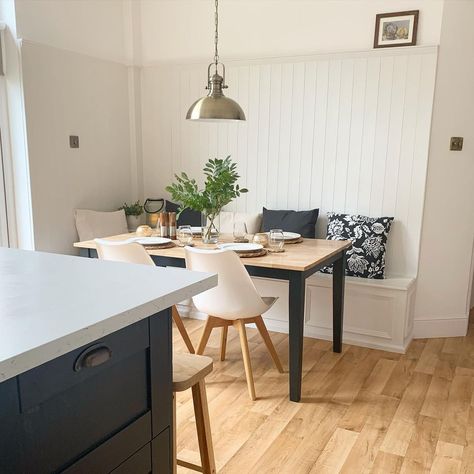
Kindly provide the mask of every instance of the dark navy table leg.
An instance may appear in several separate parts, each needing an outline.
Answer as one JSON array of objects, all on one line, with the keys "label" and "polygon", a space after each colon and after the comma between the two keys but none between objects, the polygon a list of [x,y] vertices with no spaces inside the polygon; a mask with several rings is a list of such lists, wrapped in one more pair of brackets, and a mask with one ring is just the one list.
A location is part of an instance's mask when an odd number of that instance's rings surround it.
[{"label": "dark navy table leg", "polygon": [[342,351],[342,337],[344,302],[345,274],[345,265],[346,255],[344,251],[340,258],[334,261],[333,268],[333,351],[339,353]]},{"label": "dark navy table leg", "polygon": [[303,272],[291,271],[289,273],[289,374],[290,396],[291,401],[299,402],[301,398],[302,370],[303,342],[304,314],[305,292],[305,277]]}]

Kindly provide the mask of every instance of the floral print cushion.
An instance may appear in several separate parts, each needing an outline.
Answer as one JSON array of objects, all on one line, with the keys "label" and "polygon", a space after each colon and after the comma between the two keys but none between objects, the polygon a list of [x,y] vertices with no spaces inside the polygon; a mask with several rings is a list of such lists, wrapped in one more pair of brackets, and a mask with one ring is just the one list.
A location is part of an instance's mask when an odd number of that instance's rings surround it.
[{"label": "floral print cushion", "polygon": [[[385,255],[387,239],[394,217],[384,217],[374,218],[365,216],[344,214],[328,212],[327,240],[351,240],[353,245],[351,249],[347,251],[346,275],[366,278],[383,279],[385,275]],[[332,273],[332,265],[322,269],[321,272],[326,273]]]}]

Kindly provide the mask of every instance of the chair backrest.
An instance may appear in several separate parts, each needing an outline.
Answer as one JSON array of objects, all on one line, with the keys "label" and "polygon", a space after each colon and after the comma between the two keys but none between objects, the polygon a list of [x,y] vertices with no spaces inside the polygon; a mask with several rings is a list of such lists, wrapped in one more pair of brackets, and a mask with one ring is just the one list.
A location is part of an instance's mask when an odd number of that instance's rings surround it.
[{"label": "chair backrest", "polygon": [[75,209],[75,219],[76,227],[80,241],[92,240],[92,239],[127,233],[128,231],[126,218],[124,210],[109,212],[105,212],[81,209]]},{"label": "chair backrest", "polygon": [[152,259],[146,251],[143,246],[137,243],[105,240],[101,239],[95,239],[98,254],[100,259],[148,265],[155,265]]},{"label": "chair backrest", "polygon": [[191,270],[214,273],[218,273],[218,286],[193,297],[193,301],[198,310],[207,314],[222,318],[233,319],[257,316],[265,311],[266,306],[256,289],[244,266],[235,252],[228,250],[208,250],[185,247],[186,263],[187,268]]}]

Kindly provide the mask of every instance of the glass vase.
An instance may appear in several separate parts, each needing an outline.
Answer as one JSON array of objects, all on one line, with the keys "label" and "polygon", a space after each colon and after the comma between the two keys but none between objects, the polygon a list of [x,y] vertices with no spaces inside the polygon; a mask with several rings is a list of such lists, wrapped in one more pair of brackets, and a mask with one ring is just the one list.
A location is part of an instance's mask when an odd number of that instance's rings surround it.
[{"label": "glass vase", "polygon": [[220,223],[219,214],[208,213],[203,211],[201,214],[201,225],[202,239],[203,243],[208,244],[214,244],[218,243],[219,237],[219,231]]}]

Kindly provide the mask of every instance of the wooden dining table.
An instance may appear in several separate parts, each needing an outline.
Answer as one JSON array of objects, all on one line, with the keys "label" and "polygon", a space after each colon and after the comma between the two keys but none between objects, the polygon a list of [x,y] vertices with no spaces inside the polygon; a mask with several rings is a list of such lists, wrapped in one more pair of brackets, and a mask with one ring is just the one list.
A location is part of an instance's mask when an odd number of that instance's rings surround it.
[{"label": "wooden dining table", "polygon": [[[268,253],[264,256],[240,259],[251,276],[268,278],[289,281],[289,399],[298,403],[301,399],[303,342],[306,278],[328,265],[333,265],[333,352],[341,352],[342,346],[346,251],[352,246],[351,242],[344,240],[304,239],[300,242],[293,244],[285,244],[283,253]],[[171,248],[148,248],[148,252],[158,266],[164,266],[185,267],[185,255],[184,248],[177,245]],[[80,255],[92,258],[97,257],[96,246],[93,240],[74,243],[74,247],[79,249]],[[216,248],[216,244],[203,244],[200,239],[194,238],[194,246],[201,248]],[[111,240],[125,240],[135,236],[134,233],[106,237]],[[232,242],[232,235],[223,234],[219,240],[223,242]]]}]

